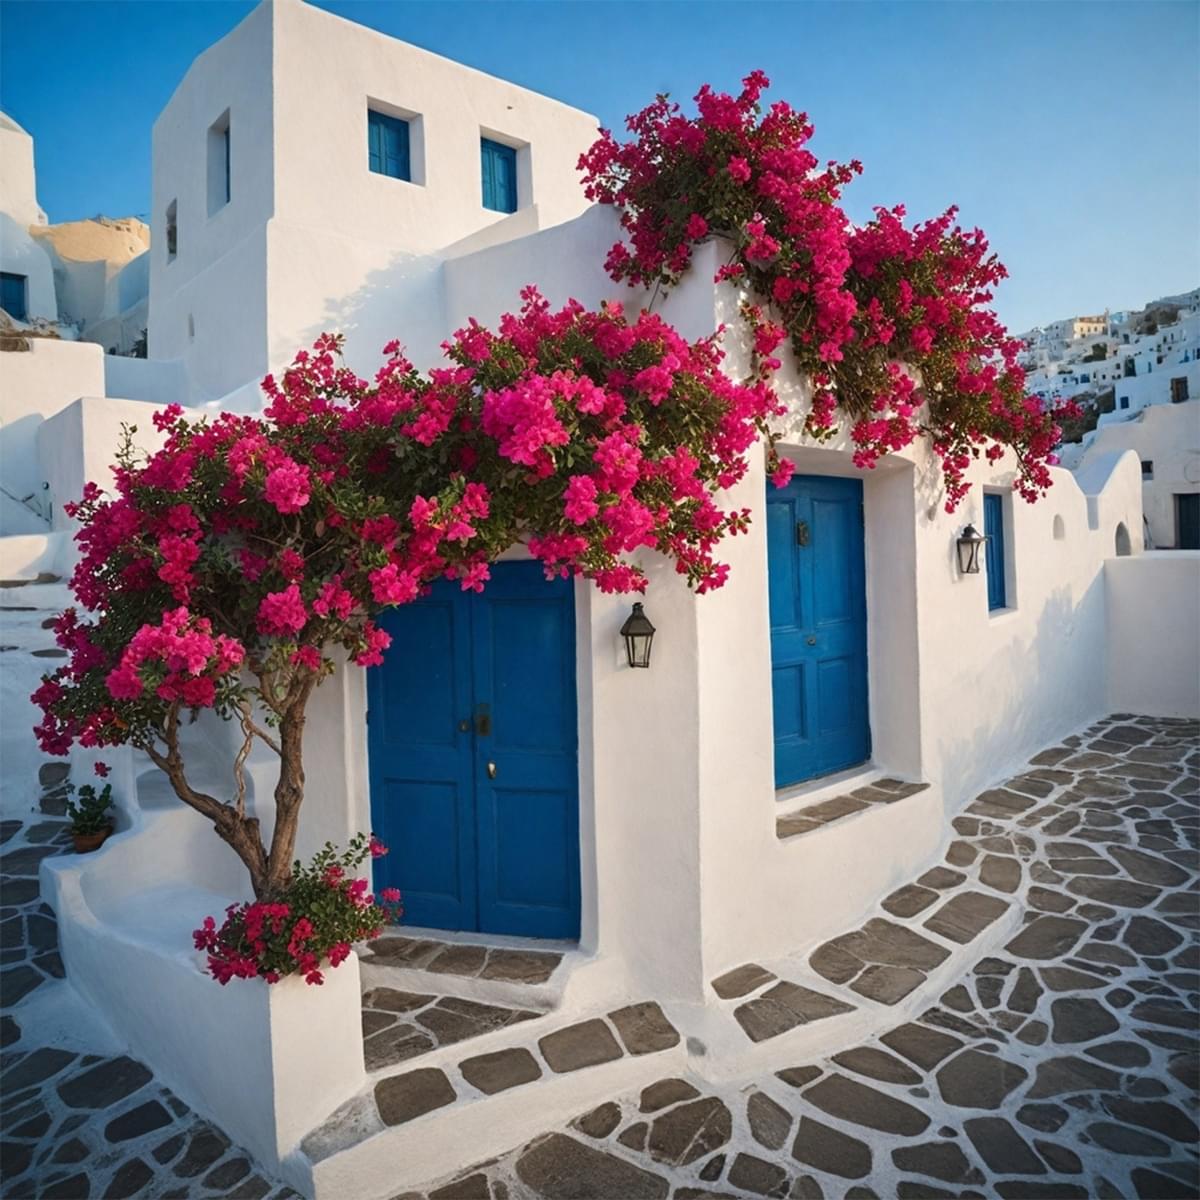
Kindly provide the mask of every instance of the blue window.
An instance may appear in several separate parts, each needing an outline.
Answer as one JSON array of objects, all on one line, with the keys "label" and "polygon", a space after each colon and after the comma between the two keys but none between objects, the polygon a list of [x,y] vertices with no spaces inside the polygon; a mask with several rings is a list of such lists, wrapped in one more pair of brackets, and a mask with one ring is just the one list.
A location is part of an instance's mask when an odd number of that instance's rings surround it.
[{"label": "blue window", "polygon": [[1119,400],[1119,407],[1122,409],[1129,409],[1129,396],[1122,396]]},{"label": "blue window", "polygon": [[483,208],[505,213],[514,213],[517,209],[516,152],[514,148],[483,138],[481,142],[482,192]]},{"label": "blue window", "polygon": [[371,172],[411,182],[409,139],[409,124],[406,120],[370,110],[368,114],[368,134],[369,168]]},{"label": "blue window", "polygon": [[1007,607],[1005,569],[1004,499],[1000,494],[984,493],[984,513],[985,533],[987,537],[985,557],[986,562],[988,610],[993,611]]},{"label": "blue window", "polygon": [[224,200],[227,204],[231,198],[231,169],[230,146],[230,129],[227,124],[221,135],[221,144],[224,174]]},{"label": "blue window", "polygon": [[23,321],[27,320],[27,276],[4,272],[0,274],[0,306],[14,319]]}]

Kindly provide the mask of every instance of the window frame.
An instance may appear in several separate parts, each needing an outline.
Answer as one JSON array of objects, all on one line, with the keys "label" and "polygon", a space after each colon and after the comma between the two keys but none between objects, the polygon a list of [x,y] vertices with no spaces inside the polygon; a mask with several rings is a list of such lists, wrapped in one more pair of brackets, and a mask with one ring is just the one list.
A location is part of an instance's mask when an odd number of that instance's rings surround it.
[{"label": "window frame", "polygon": [[[367,163],[369,173],[409,183],[413,183],[413,142],[412,119],[387,112],[369,102],[367,109]],[[402,134],[402,153],[389,155],[386,148],[385,133],[390,129]],[[386,169],[388,162],[393,157],[397,163],[400,173],[394,173]],[[374,150],[372,144],[376,135],[378,130],[379,150]],[[373,165],[377,159],[379,166]]]},{"label": "window frame", "polygon": [[[509,215],[519,210],[518,161],[518,148],[481,133],[480,140],[481,187],[481,203],[484,210]],[[495,164],[500,159],[508,164],[508,177],[504,197],[497,196],[497,188],[501,185],[496,181]]]},{"label": "window frame", "polygon": [[985,492],[983,498],[984,533],[987,539],[985,546],[985,568],[987,580],[987,602],[989,614],[996,614],[1012,607],[1009,601],[1008,563],[1010,552],[1006,527],[1005,496],[998,492]]}]

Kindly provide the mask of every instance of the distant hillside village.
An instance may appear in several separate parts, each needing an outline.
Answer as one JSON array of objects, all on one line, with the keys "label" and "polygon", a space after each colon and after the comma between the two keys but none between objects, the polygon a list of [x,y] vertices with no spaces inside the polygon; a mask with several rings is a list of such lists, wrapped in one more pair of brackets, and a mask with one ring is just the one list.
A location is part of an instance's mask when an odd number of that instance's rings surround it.
[{"label": "distant hillside village", "polygon": [[148,312],[150,227],[136,217],[94,219],[50,224],[36,197],[32,139],[14,120],[0,113],[0,170],[5,178],[0,223],[0,335],[14,332],[97,343],[111,354],[145,356]]},{"label": "distant hillside village", "polygon": [[1107,452],[1133,449],[1142,462],[1145,532],[1147,547],[1200,549],[1200,287],[1187,293],[1159,298],[1141,309],[1071,317],[1020,335],[1028,347],[1023,359],[1031,391],[1043,396],[1055,394],[1076,398],[1084,410],[1079,422],[1065,431],[1061,463],[1080,474]]}]

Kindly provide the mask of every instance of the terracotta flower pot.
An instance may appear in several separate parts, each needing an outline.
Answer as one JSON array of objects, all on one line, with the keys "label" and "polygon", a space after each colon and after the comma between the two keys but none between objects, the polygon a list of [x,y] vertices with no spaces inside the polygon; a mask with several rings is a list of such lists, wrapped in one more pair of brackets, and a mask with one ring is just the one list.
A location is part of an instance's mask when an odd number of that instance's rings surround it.
[{"label": "terracotta flower pot", "polygon": [[99,848],[113,831],[111,825],[97,832],[88,834],[71,834],[75,852],[81,854],[91,852]]}]

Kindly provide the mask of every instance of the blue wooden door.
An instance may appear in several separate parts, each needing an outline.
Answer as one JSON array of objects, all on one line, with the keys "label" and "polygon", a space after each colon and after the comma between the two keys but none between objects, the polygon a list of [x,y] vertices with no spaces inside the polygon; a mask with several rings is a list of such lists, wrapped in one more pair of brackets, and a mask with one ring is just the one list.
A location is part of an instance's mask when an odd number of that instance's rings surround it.
[{"label": "blue wooden door", "polygon": [[1007,604],[1006,595],[1005,563],[1004,501],[1000,494],[984,493],[984,502],[985,562],[987,582],[987,599],[989,611],[1005,608]]},{"label": "blue wooden door", "polygon": [[769,490],[767,520],[776,787],[782,787],[864,762],[870,753],[867,689],[865,566],[861,481],[851,479],[797,476],[783,489]]},{"label": "blue wooden door", "polygon": [[417,926],[561,938],[579,936],[579,872],[573,585],[567,580],[546,581],[536,562],[499,564],[483,595],[464,594],[455,583],[437,583],[430,596],[389,612],[382,622],[394,639],[382,666],[369,673],[369,744],[373,827],[392,851],[376,865],[376,886],[396,886],[404,893],[405,921]]}]

